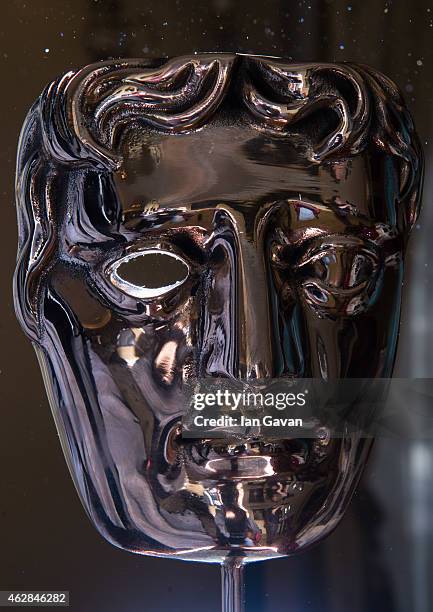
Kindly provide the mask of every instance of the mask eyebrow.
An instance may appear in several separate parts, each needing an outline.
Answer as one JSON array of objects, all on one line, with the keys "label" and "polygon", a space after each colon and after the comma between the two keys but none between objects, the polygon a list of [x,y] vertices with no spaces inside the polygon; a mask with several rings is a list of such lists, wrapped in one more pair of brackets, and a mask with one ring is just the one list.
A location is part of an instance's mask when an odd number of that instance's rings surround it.
[{"label": "mask eyebrow", "polygon": [[[349,203],[342,205],[331,203],[326,204],[300,198],[274,202],[267,205],[266,218],[273,215],[280,216],[278,225],[280,226],[279,234],[282,242],[293,245],[300,245],[314,239],[325,239],[329,236],[335,236],[349,233],[361,239],[378,245],[398,237],[398,230],[391,224],[376,220],[365,214]],[[264,226],[268,223],[263,218],[260,223]]]},{"label": "mask eyebrow", "polygon": [[305,199],[300,195],[299,199],[293,199],[287,200],[287,203],[295,208],[298,213],[299,220],[306,220],[318,217],[320,213],[333,214],[336,216],[341,216],[341,214],[356,217],[362,216],[359,210],[351,203],[347,201],[341,201],[338,196],[334,198],[332,202],[328,203],[319,202]]},{"label": "mask eyebrow", "polygon": [[352,220],[358,225],[362,219],[369,224],[374,223],[374,220],[370,219],[361,212],[352,204],[348,202],[341,204],[333,202],[324,204],[325,203],[304,199],[299,193],[299,199],[291,198],[268,203],[264,208],[264,214],[259,224],[263,225],[270,216],[281,214],[286,215],[285,225],[291,226],[293,222],[310,223],[315,227],[320,223],[320,218],[332,216],[337,220],[342,223],[346,220]]},{"label": "mask eyebrow", "polygon": [[122,223],[127,230],[137,230],[154,229],[166,223],[183,223],[193,213],[186,207],[162,207],[157,203],[151,201],[144,206],[140,203],[133,204],[122,213]]}]

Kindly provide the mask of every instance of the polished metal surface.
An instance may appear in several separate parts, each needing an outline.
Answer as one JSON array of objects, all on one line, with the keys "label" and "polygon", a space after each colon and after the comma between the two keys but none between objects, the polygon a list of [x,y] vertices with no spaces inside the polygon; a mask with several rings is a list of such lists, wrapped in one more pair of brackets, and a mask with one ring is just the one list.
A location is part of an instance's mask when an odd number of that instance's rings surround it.
[{"label": "polished metal surface", "polygon": [[103,536],[118,546],[139,553],[220,562],[229,552],[248,561],[290,554],[319,540],[335,527],[346,508],[367,459],[371,441],[352,433],[342,438],[271,440],[260,437],[229,445],[227,441],[182,439],[183,382],[208,377],[231,379],[390,377],[397,344],[405,246],[418,212],[422,171],[422,153],[408,112],[395,84],[369,67],[349,64],[291,64],[279,58],[225,54],[204,54],[164,61],[130,60],[103,62],[63,76],[46,89],[28,114],[20,141],[17,172],[19,251],[15,283],[15,305],[20,322],[36,348],[63,449],[79,494],[91,519]]}]

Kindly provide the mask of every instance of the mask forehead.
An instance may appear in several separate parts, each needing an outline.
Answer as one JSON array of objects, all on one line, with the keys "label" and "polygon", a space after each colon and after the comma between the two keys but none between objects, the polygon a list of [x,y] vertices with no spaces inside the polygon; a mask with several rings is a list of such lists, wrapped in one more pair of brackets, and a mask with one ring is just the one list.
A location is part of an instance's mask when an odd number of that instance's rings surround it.
[{"label": "mask forehead", "polygon": [[148,137],[139,132],[133,135],[124,146],[125,153],[121,168],[114,174],[114,181],[124,215],[145,211],[151,208],[175,208],[184,207],[192,209],[213,206],[226,202],[238,208],[245,204],[256,203],[255,211],[275,200],[298,199],[333,205],[351,205],[359,214],[371,215],[370,206],[371,183],[369,178],[368,159],[363,155],[327,164],[314,164],[303,158],[288,139],[270,136],[242,126],[210,125],[195,133],[172,136],[165,135],[150,142]]}]

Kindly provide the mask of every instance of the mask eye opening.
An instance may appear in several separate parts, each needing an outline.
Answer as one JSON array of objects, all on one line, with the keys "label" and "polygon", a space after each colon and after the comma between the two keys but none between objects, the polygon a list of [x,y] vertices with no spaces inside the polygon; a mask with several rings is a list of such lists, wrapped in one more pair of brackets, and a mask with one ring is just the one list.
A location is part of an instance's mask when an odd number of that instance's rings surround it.
[{"label": "mask eye opening", "polygon": [[109,266],[107,272],[109,279],[114,286],[130,296],[142,299],[155,299],[163,296],[181,286],[187,279],[190,273],[190,268],[183,258],[172,252],[162,249],[152,248],[127,254]]}]

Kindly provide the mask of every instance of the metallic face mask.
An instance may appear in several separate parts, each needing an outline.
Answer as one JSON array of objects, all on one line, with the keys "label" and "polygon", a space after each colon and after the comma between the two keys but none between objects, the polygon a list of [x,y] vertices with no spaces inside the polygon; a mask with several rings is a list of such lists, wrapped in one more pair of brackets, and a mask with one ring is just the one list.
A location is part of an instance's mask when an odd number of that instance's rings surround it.
[{"label": "metallic face mask", "polygon": [[260,437],[231,444],[223,440],[182,439],[183,384],[194,379],[350,378],[390,377],[396,350],[405,245],[417,215],[422,169],[421,151],[410,116],[394,83],[366,66],[347,64],[291,64],[281,59],[229,54],[203,54],[166,61],[124,60],[101,63],[64,75],[47,88],[28,114],[20,141],[17,176],[19,254],[15,282],[16,310],[22,326],[36,348],[53,412],[73,480],[91,520],[104,537],[116,545],[138,553],[210,561],[221,560],[230,551],[253,560],[285,555],[314,543],[332,530],[343,514],[365,464],[372,441],[354,433],[340,438],[270,440]]}]

